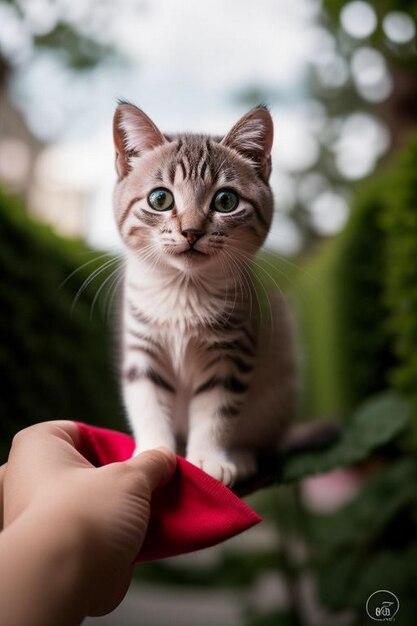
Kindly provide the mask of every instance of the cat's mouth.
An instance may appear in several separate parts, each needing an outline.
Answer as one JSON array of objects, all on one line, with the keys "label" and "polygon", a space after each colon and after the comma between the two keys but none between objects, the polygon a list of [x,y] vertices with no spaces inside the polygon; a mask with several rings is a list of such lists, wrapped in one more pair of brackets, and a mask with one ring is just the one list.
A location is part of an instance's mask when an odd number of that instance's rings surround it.
[{"label": "cat's mouth", "polygon": [[174,264],[178,264],[178,267],[191,269],[199,267],[207,262],[211,257],[211,256],[208,252],[204,252],[193,247],[190,247],[186,249],[171,251],[170,253],[172,260]]},{"label": "cat's mouth", "polygon": [[175,255],[180,262],[181,266],[185,267],[189,269],[199,267],[207,262],[210,258],[209,254],[198,250],[193,248],[189,248],[180,252]]},{"label": "cat's mouth", "polygon": [[201,258],[209,256],[207,255],[209,254],[200,251],[193,248],[189,248],[189,249],[183,251],[179,253],[179,256],[186,258],[193,259]]}]

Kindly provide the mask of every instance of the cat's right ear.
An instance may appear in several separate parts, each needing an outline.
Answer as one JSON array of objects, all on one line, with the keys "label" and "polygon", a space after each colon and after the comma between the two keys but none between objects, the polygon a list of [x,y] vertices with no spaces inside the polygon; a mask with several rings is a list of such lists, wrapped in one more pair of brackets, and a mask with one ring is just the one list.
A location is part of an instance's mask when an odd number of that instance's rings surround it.
[{"label": "cat's right ear", "polygon": [[139,156],[145,152],[152,149],[166,141],[163,135],[149,117],[140,109],[129,103],[120,103],[115,112],[113,122],[113,134],[116,153],[116,170],[120,180],[130,171],[130,160],[134,157]]},{"label": "cat's right ear", "polygon": [[261,105],[251,110],[239,120],[222,140],[221,143],[235,150],[251,162],[257,171],[262,175],[265,180],[268,180],[271,170],[271,154],[273,139],[273,122],[270,114],[268,110],[265,106]]}]

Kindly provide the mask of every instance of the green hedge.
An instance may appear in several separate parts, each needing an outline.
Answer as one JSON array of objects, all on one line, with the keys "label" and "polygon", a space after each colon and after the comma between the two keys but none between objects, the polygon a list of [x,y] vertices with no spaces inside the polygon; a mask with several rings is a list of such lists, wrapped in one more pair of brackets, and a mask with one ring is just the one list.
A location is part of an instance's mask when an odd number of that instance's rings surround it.
[{"label": "green hedge", "polygon": [[[95,424],[123,426],[115,373],[114,348],[105,316],[96,312],[91,315],[93,301],[99,285],[109,275],[109,271],[102,272],[80,295],[74,304],[76,295],[86,278],[104,261],[79,242],[67,240],[56,235],[47,227],[29,218],[21,203],[0,189],[0,264],[1,270],[0,293],[0,454],[3,458],[14,433],[25,426],[38,421],[63,418],[88,421]],[[86,268],[75,271],[87,261]]]},{"label": "green hedge", "polygon": [[332,414],[347,414],[371,395],[390,387],[414,399],[417,409],[417,138],[412,138],[399,157],[393,160],[383,173],[367,181],[357,193],[349,221],[343,232],[302,263],[302,269],[296,279],[299,294],[298,305],[305,354],[305,408],[315,417],[325,417]]},{"label": "green hedge", "polygon": [[399,363],[391,372],[390,381],[402,392],[414,399],[417,407],[417,137],[415,137],[402,154],[390,179],[390,183],[385,197],[386,205],[382,222],[385,234],[386,278],[386,302],[389,309],[388,327],[393,339],[394,350]]},{"label": "green hedge", "polygon": [[369,396],[388,387],[388,373],[395,364],[391,339],[385,322],[389,312],[385,301],[386,283],[386,274],[385,235],[380,220],[390,207],[386,202],[385,185],[382,180],[375,179],[359,192],[348,224],[340,238],[335,266],[335,276],[337,310],[336,314],[339,328],[338,347],[342,355],[341,364],[341,374],[346,383],[346,400],[348,408],[352,408]]},{"label": "green hedge", "polygon": [[413,137],[383,175],[369,181],[357,197],[349,224],[339,239],[339,250],[336,275],[339,335],[343,357],[342,362],[349,390],[349,403],[353,406],[375,392],[390,386],[413,399],[417,409],[417,138]]},{"label": "green hedge", "polygon": [[347,226],[338,237],[325,243],[302,263],[302,268],[297,280],[297,299],[304,356],[304,390],[303,413],[316,418],[349,415],[354,408],[368,397],[388,387],[388,372],[394,363],[390,339],[385,323],[388,312],[385,302],[384,233],[380,221],[383,210],[383,198],[379,184],[371,182],[358,194]]},{"label": "green hedge", "polygon": [[337,417],[346,413],[346,383],[341,374],[341,355],[338,338],[338,330],[335,272],[335,259],[338,255],[337,242],[333,240],[325,243],[320,249],[300,261],[300,266],[294,289],[301,349],[301,368],[302,382],[301,415],[302,420]]}]

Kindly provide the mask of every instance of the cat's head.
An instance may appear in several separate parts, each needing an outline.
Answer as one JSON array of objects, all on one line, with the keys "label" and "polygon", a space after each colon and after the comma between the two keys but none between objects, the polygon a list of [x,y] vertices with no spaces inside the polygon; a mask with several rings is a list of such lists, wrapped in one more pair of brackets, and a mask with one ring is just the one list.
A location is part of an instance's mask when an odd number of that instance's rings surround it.
[{"label": "cat's head", "polygon": [[272,193],[268,183],[271,167],[271,150],[273,138],[273,123],[268,110],[263,107],[254,108],[241,118],[223,138],[189,134],[165,136],[144,112],[130,103],[121,103],[116,110],[114,118],[114,138],[118,179],[115,191],[115,215],[120,234],[127,248],[154,265],[169,265],[187,272],[196,272],[223,259],[219,267],[248,259],[259,249],[269,231],[273,209]]}]

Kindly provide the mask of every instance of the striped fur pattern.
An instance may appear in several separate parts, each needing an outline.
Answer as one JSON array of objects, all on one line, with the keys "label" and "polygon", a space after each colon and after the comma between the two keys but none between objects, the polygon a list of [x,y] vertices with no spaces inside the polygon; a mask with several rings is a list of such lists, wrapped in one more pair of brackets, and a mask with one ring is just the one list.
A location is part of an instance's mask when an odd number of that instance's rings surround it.
[{"label": "striped fur pattern", "polygon": [[[276,448],[293,410],[296,384],[291,320],[284,300],[276,294],[270,298],[270,314],[260,316],[251,276],[251,261],[266,238],[272,220],[273,200],[269,183],[273,126],[269,112],[263,106],[250,110],[225,137],[186,134],[175,136],[165,136],[143,111],[128,103],[121,103],[115,112],[114,133],[118,179],[115,190],[115,219],[126,250],[126,268],[124,289],[122,386],[127,415],[137,443],[137,452],[160,445],[175,450],[178,436],[186,442],[186,458],[229,486],[255,471],[255,456],[260,450]],[[152,193],[161,189],[167,199],[163,211],[151,204]],[[226,206],[214,202],[224,191],[228,193]],[[238,202],[231,210],[227,203],[231,198]]]}]

